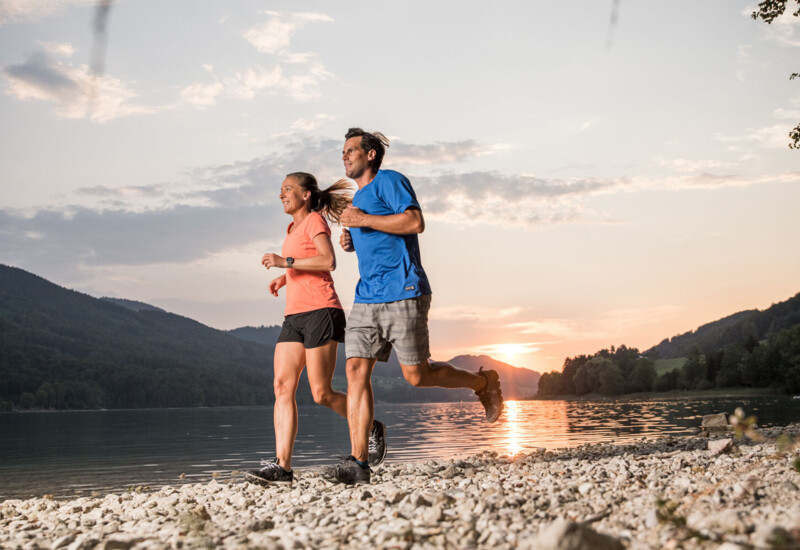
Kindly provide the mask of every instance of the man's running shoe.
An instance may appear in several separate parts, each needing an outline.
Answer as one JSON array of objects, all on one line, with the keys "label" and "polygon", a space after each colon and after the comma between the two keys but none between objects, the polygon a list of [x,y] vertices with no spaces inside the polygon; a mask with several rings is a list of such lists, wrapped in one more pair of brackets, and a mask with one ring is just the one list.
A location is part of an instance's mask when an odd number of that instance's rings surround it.
[{"label": "man's running shoe", "polygon": [[277,459],[272,462],[262,461],[262,468],[245,472],[245,479],[250,482],[264,485],[274,482],[292,482],[294,478],[293,474],[293,470],[286,471],[279,465]]},{"label": "man's running shoe", "polygon": [[352,455],[343,458],[339,464],[325,468],[322,472],[322,476],[332,483],[354,484],[369,483],[371,470],[368,466],[364,467],[360,465]]},{"label": "man's running shoe", "polygon": [[484,371],[481,366],[477,374],[483,376],[486,380],[486,386],[481,390],[475,392],[485,409],[487,422],[494,423],[500,416],[503,410],[503,399],[499,380],[499,376],[496,371],[492,370]]},{"label": "man's running shoe", "polygon": [[376,467],[384,461],[387,451],[385,438],[386,428],[382,422],[375,420],[374,419],[372,428],[370,432],[369,441],[369,465],[372,467]]}]

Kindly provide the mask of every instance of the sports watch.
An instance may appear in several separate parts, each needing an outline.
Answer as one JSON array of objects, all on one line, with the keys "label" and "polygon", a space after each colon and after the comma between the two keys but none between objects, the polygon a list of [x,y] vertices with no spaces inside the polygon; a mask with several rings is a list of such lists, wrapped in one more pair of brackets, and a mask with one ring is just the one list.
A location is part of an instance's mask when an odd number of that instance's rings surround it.
[{"label": "sports watch", "polygon": [[295,260],[293,257],[288,257],[286,258],[287,268],[293,268],[293,264]]}]

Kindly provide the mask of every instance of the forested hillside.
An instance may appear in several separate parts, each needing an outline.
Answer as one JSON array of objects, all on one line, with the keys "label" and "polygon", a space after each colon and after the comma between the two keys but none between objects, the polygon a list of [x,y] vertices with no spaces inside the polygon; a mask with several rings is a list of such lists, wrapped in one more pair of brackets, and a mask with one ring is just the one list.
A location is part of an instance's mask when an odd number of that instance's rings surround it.
[{"label": "forested hillside", "polygon": [[775,304],[763,311],[755,310],[743,311],[704,325],[692,331],[666,339],[657,345],[644,352],[644,355],[657,359],[664,359],[688,356],[691,352],[707,353],[717,351],[732,345],[751,345],[781,331],[800,324],[800,293],[785,301]]},{"label": "forested hillside", "polygon": [[19,408],[116,408],[139,407],[246,405],[271,403],[272,398],[272,347],[242,340],[189,319],[150,307],[132,307],[93,297],[60,287],[20,269],[0,265],[0,400],[6,410],[13,405]]},{"label": "forested hillside", "polygon": [[[635,392],[686,390],[702,390],[737,387],[770,388],[795,394],[800,393],[800,294],[762,311],[757,310],[741,312],[702,326],[695,331],[666,340],[642,354],[636,349],[623,346],[602,350],[592,355],[584,355],[566,359],[562,372],[544,374],[539,383],[539,396],[550,396],[595,393],[613,395]],[[685,359],[680,367],[664,372],[659,376],[655,369],[655,357],[664,359],[673,358]]]}]

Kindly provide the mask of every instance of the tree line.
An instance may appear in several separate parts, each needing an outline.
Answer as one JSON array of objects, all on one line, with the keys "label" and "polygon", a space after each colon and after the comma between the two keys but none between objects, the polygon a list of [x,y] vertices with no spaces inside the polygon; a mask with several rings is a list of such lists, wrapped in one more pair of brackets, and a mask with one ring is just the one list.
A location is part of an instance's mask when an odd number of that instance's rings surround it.
[{"label": "tree line", "polygon": [[800,393],[800,324],[777,332],[761,342],[752,336],[742,344],[731,344],[716,350],[703,352],[697,347],[690,352],[682,366],[658,375],[655,360],[641,354],[637,349],[624,346],[602,350],[592,355],[584,355],[565,359],[563,371],[543,374],[539,382],[539,396],[584,395],[591,393],[610,396],[639,392],[683,390],[702,390],[738,387],[769,388],[794,394]]}]

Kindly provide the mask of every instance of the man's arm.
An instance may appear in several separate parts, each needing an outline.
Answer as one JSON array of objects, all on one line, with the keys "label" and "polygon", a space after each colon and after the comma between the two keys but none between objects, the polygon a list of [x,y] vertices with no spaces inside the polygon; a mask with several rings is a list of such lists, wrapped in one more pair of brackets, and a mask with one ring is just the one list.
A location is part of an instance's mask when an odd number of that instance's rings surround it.
[{"label": "man's arm", "polygon": [[357,207],[349,206],[345,210],[341,216],[340,221],[343,226],[350,227],[366,227],[387,233],[398,235],[403,235],[418,234],[423,232],[425,228],[424,219],[421,210],[415,207],[410,207],[403,212],[398,214],[382,215],[373,215],[367,214]]}]

